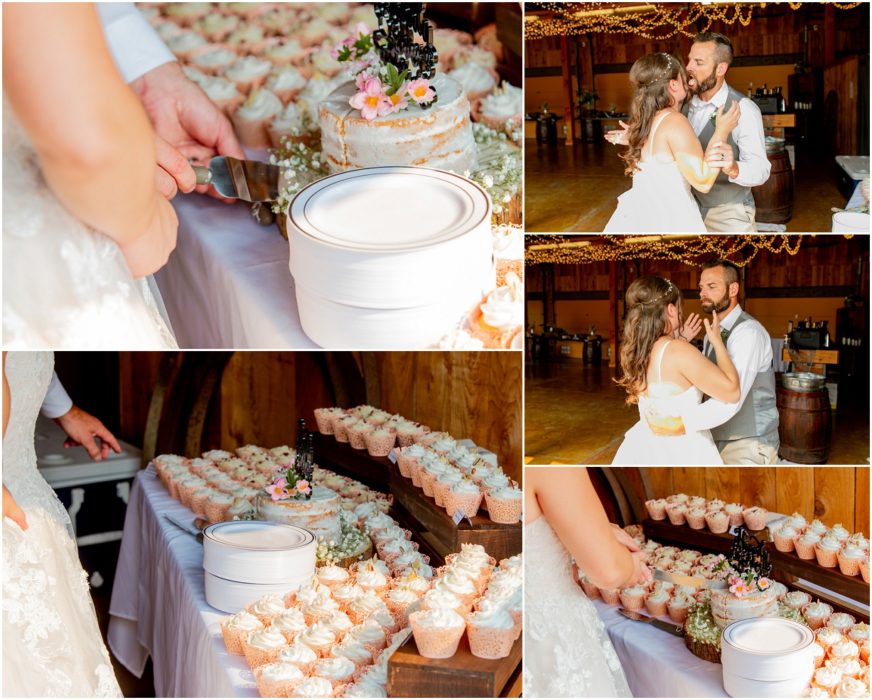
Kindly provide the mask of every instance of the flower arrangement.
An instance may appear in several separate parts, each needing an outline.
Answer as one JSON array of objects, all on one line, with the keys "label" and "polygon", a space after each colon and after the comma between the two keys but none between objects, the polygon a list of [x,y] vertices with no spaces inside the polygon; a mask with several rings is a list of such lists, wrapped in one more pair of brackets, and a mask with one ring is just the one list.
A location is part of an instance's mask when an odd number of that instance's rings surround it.
[{"label": "flower arrangement", "polygon": [[721,578],[725,578],[730,592],[739,598],[759,592],[763,592],[772,588],[772,581],[769,577],[771,566],[762,545],[741,526],[737,533],[730,550],[730,557],[720,555],[709,565],[713,572]]},{"label": "flower arrangement", "polygon": [[[350,107],[360,111],[361,116],[368,121],[407,109],[413,102],[425,110],[437,101],[436,90],[430,81],[437,56],[431,44],[414,44],[413,38],[416,31],[421,31],[430,24],[420,16],[415,24],[401,9],[393,10],[384,3],[376,9],[384,28],[373,32],[365,23],[359,23],[355,29],[355,35],[347,38],[330,53],[338,62],[349,63],[357,91],[349,100]],[[392,33],[388,34],[387,27],[391,27]]]},{"label": "flower arrangement", "polygon": [[300,500],[308,498],[312,492],[312,486],[308,480],[297,474],[293,465],[285,469],[280,469],[276,471],[273,482],[265,488],[272,501],[279,501],[291,499],[295,499]]},{"label": "flower arrangement", "polygon": [[315,554],[317,561],[323,565],[341,564],[351,557],[362,558],[365,551],[364,542],[369,540],[368,536],[362,529],[358,527],[356,518],[347,511],[343,509],[340,513],[340,525],[341,533],[339,542],[319,540]]},{"label": "flower arrangement", "polygon": [[320,151],[315,150],[302,142],[295,142],[285,137],[282,140],[282,147],[271,153],[269,159],[270,164],[279,166],[282,170],[282,176],[280,182],[279,196],[276,201],[272,203],[271,208],[275,214],[282,214],[287,212],[290,202],[296,194],[308,184],[327,175],[328,171]]}]

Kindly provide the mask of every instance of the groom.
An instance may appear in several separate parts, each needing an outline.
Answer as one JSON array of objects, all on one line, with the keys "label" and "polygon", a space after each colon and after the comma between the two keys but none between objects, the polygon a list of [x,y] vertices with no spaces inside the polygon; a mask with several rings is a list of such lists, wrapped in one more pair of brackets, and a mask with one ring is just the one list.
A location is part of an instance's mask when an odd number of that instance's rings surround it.
[{"label": "groom", "polygon": [[714,133],[714,114],[722,105],[725,113],[734,102],[738,102],[741,114],[737,126],[726,143],[715,145],[706,155],[707,162],[725,164],[709,193],[693,192],[699,204],[707,231],[736,233],[756,231],[755,216],[755,204],[751,188],[765,183],[769,177],[771,166],[766,154],[762,117],[759,107],[750,99],[726,83],[726,76],[733,58],[732,43],[728,37],[714,32],[704,32],[696,35],[690,51],[687,65],[689,102],[685,104],[683,111],[688,118],[705,152]]},{"label": "groom", "polygon": [[[702,267],[699,284],[701,305],[706,314],[717,312],[728,353],[738,372],[740,383],[740,400],[730,405],[711,398],[699,405],[692,415],[683,417],[687,432],[710,429],[725,464],[749,465],[754,464],[766,465],[777,462],[779,446],[778,426],[779,416],[777,408],[773,359],[770,336],[762,325],[743,310],[738,301],[740,289],[738,268],[731,262],[720,259],[705,263]],[[692,313],[681,332],[683,338],[691,341],[699,331],[699,321]],[[706,339],[703,352],[714,363],[714,352]]]}]

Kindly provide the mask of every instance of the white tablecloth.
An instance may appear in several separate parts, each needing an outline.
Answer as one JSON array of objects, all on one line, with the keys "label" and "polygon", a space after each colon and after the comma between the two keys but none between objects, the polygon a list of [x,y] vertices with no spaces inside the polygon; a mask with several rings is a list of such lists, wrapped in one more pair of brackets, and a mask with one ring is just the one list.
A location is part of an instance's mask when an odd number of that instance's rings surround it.
[{"label": "white tablecloth", "polygon": [[168,263],[156,276],[180,348],[294,349],[318,347],[302,332],[295,299],[294,282],[288,267],[288,245],[275,226],[261,226],[254,220],[245,204],[228,205],[201,194],[178,195],[173,201],[179,220],[178,244]]},{"label": "white tablecloth", "polygon": [[722,679],[722,666],[696,657],[686,648],[683,639],[644,623],[629,620],[618,613],[618,606],[611,606],[596,598],[594,604],[604,624],[623,666],[631,691],[635,697],[728,697],[723,688]]},{"label": "white tablecloth", "polygon": [[171,514],[183,521],[191,518],[191,511],[171,497],[150,468],[138,474],[130,494],[119,560],[110,607],[109,646],[120,662],[135,675],[141,677],[149,654],[153,660],[156,697],[258,697],[254,679],[243,658],[226,653],[218,621],[225,615],[206,603],[204,590],[203,547],[194,537],[167,521],[161,514]]}]

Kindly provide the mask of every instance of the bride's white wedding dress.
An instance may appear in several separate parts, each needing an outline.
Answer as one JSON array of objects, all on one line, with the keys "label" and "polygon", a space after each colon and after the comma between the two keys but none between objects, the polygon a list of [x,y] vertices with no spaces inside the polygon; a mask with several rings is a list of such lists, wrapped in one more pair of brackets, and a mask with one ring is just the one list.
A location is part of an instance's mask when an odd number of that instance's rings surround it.
[{"label": "bride's white wedding dress", "polygon": [[617,208],[604,229],[605,232],[641,233],[648,232],[681,232],[704,233],[706,230],[699,206],[692,193],[690,184],[682,175],[675,160],[663,161],[654,156],[652,152],[655,133],[668,114],[661,115],[652,127],[638,164],[639,170],[633,174],[631,189],[619,196]]},{"label": "bride's white wedding dress", "polygon": [[118,245],[108,237],[91,229],[66,210],[45,182],[35,150],[4,97],[3,112],[3,299],[2,329],[4,349],[152,349],[175,348],[176,342],[168,325],[161,315],[162,305],[156,287],[146,279],[134,280]]},{"label": "bride's white wedding dress", "polygon": [[7,432],[3,441],[3,482],[26,514],[28,529],[24,531],[10,519],[4,519],[2,543],[3,565],[2,591],[3,599],[3,695],[7,697],[122,697],[102,640],[88,586],[87,576],[80,564],[68,514],[54,492],[37,470],[34,443],[35,423],[52,375],[53,359],[50,353],[10,353],[6,359],[6,372],[11,394],[11,407]]},{"label": "bride's white wedding dress", "polygon": [[699,466],[724,464],[708,429],[672,436],[654,434],[644,416],[650,412],[665,417],[688,415],[702,402],[703,392],[694,386],[677,394],[675,384],[661,382],[661,367],[666,348],[673,341],[668,341],[661,347],[657,360],[657,382],[649,384],[647,394],[640,396],[638,405],[640,420],[628,431],[613,460],[613,465],[690,465]]},{"label": "bride's white wedding dress", "polygon": [[525,610],[524,697],[632,697],[620,662],[594,606],[574,580],[571,557],[544,517],[540,516],[524,528],[525,583],[524,604]]}]

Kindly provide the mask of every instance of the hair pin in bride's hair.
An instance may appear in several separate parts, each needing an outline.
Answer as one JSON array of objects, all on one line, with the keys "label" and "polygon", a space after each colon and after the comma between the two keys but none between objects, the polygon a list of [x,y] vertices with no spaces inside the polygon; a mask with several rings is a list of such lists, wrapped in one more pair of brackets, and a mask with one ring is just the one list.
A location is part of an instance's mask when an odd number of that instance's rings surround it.
[{"label": "hair pin in bride's hair", "polygon": [[665,279],[667,285],[667,289],[661,294],[655,298],[647,301],[639,301],[638,304],[645,306],[658,304],[668,297],[673,295],[674,288],[672,283],[670,279]]},{"label": "hair pin in bride's hair", "polygon": [[662,70],[653,78],[644,84],[645,87],[652,85],[656,83],[671,79],[673,68],[674,57],[670,54],[661,51],[659,54],[667,58],[667,66]]}]

